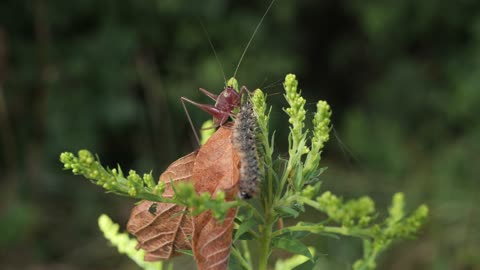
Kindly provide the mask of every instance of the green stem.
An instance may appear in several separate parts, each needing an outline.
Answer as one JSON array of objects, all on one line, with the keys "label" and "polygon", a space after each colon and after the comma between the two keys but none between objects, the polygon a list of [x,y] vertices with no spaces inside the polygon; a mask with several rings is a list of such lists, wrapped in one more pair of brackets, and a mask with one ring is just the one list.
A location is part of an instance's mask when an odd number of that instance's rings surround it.
[{"label": "green stem", "polygon": [[271,250],[272,230],[273,225],[274,221],[273,215],[272,215],[270,210],[266,214],[266,221],[262,229],[262,235],[260,239],[259,238],[260,243],[260,247],[259,256],[260,256],[258,269],[261,270],[267,270],[268,266],[268,259],[270,255]]},{"label": "green stem", "polygon": [[[263,138],[262,143],[264,150],[264,159],[265,167],[267,168],[265,178],[266,182],[267,192],[265,198],[263,198],[263,206],[265,213],[272,204],[274,196],[273,189],[273,163],[272,159],[273,151],[271,144],[270,146],[268,128],[263,129]],[[274,136],[272,135],[272,141]]]},{"label": "green stem", "polygon": [[282,234],[289,232],[300,231],[304,231],[313,233],[317,234],[326,233],[332,233],[340,235],[349,236],[359,237],[364,238],[371,238],[371,232],[367,229],[350,228],[344,227],[329,226],[317,225],[304,225],[300,224],[298,225],[290,226],[285,228],[281,230],[278,230],[272,233],[272,237],[276,237]]},{"label": "green stem", "polygon": [[260,221],[258,222],[263,222],[265,221],[264,218],[257,208],[256,209],[253,205],[242,200],[240,201],[239,202],[239,206],[242,207],[246,207],[252,210],[253,215]]},{"label": "green stem", "polygon": [[273,186],[274,177],[272,156],[273,154],[273,134],[272,139],[272,145],[270,145],[268,133],[268,128],[264,129],[263,144],[265,152],[264,160],[267,170],[265,177],[267,183],[266,187],[268,192],[264,193],[266,198],[262,198],[264,214],[263,225],[260,230],[260,237],[256,240],[260,242],[259,261],[258,270],[267,270],[268,266],[268,261],[271,251],[272,230],[275,219],[275,212],[273,208],[275,197]]},{"label": "green stem", "polygon": [[254,238],[254,239],[258,240],[259,238],[259,234],[258,236],[257,232],[252,229],[249,229],[248,231]]},{"label": "green stem", "polygon": [[287,202],[296,200],[299,202],[305,203],[306,204],[316,209],[317,210],[322,211],[321,204],[316,201],[312,200],[300,195],[297,194],[288,198],[290,200]]},{"label": "green stem", "polygon": [[288,232],[303,231],[308,231],[313,233],[317,233],[324,232],[324,227],[320,225],[293,225],[295,226],[290,226],[276,231],[272,233],[272,237],[277,237],[283,234]]},{"label": "green stem", "polygon": [[250,267],[251,269],[252,265],[252,262],[251,257],[250,250],[248,246],[248,242],[246,240],[242,240],[240,241],[243,251],[243,256]]},{"label": "green stem", "polygon": [[237,248],[233,246],[231,249],[231,252],[233,256],[237,259],[244,268],[244,269],[248,270],[252,270],[252,268],[251,266],[245,259],[241,254]]},{"label": "green stem", "polygon": [[[370,270],[375,269],[376,264],[376,260],[379,255],[382,251],[388,244],[384,245],[386,246],[375,246],[367,252],[364,255],[363,262],[354,269],[361,270]],[[364,250],[368,250],[367,249],[364,245]],[[374,243],[370,243],[371,246]]]},{"label": "green stem", "polygon": [[372,234],[371,232],[368,228],[366,229],[353,228],[341,227],[327,226],[323,228],[326,233],[333,233],[346,236],[351,236],[363,238],[372,238]]},{"label": "green stem", "polygon": [[267,155],[265,159],[265,160],[268,165],[267,181],[268,185],[268,196],[267,201],[268,199],[268,204],[271,204],[273,200],[273,178],[272,169],[273,171],[272,164],[273,164],[271,155]]}]

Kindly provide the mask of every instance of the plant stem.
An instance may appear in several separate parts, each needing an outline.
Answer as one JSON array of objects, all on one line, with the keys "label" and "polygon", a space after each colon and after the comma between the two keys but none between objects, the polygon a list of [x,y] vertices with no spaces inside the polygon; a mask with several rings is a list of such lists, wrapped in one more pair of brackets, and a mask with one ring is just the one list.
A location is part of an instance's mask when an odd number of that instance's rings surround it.
[{"label": "plant stem", "polygon": [[239,204],[240,207],[245,207],[252,210],[252,214],[260,221],[258,222],[263,222],[265,221],[263,216],[259,211],[259,210],[250,204],[243,201],[240,201]]},{"label": "plant stem", "polygon": [[250,265],[241,254],[238,249],[233,246],[231,249],[231,252],[233,256],[237,259],[244,268],[244,269],[248,270],[252,270],[252,267]]},{"label": "plant stem", "polygon": [[330,233],[347,236],[354,236],[358,237],[367,238],[371,237],[371,233],[370,233],[369,229],[365,229],[351,228],[344,227],[326,226],[320,224],[318,225],[295,225],[284,228],[276,231],[272,233],[272,237],[276,237],[288,232],[302,231],[314,233],[318,234],[325,233]]},{"label": "plant stem", "polygon": [[274,218],[272,214],[271,208],[270,208],[266,210],[270,210],[266,213],[266,221],[263,227],[262,231],[262,235],[260,239],[259,238],[260,244],[260,252],[259,250],[260,257],[258,270],[267,270],[268,266],[268,259],[270,255],[271,250],[272,230],[273,225],[274,221]]},{"label": "plant stem", "polygon": [[250,250],[248,246],[248,242],[246,240],[242,240],[240,241],[243,251],[243,256],[250,267],[251,269],[252,267],[252,262],[251,257]]},{"label": "plant stem", "polygon": [[267,187],[267,192],[262,194],[267,198],[262,198],[264,214],[263,225],[260,230],[260,238],[256,239],[260,242],[259,261],[258,270],[267,270],[268,266],[268,260],[271,252],[271,248],[272,232],[274,223],[276,218],[274,208],[273,209],[276,193],[274,192],[273,185],[274,177],[272,156],[273,154],[273,140],[274,134],[272,137],[272,145],[270,145],[268,132],[268,128],[265,128],[264,132],[263,141],[263,145],[265,153],[264,159],[265,165],[267,169],[265,177],[267,182],[266,189]]}]

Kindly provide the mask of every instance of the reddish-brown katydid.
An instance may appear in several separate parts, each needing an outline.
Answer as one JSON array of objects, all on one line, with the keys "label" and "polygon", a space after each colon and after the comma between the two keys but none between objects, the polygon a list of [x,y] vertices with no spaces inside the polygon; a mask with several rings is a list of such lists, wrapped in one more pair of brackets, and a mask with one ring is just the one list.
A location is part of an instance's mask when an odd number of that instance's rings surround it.
[{"label": "reddish-brown katydid", "polygon": [[[238,92],[231,86],[227,84],[225,76],[224,75],[225,85],[226,85],[223,91],[218,95],[212,93],[202,88],[199,89],[201,92],[215,101],[215,105],[202,104],[191,100],[185,97],[181,97],[181,101],[186,114],[194,133],[196,140],[200,144],[199,138],[185,104],[186,101],[196,106],[213,116],[214,120],[214,127],[223,126],[230,116],[233,116],[233,112],[236,108],[240,108],[243,95],[244,94],[249,92],[245,86],[242,86]],[[261,19],[257,25],[238,62],[233,78],[235,78],[239,67],[256,33],[275,1],[276,0],[272,0]],[[209,40],[211,46],[219,64],[221,65],[211,41]],[[205,27],[204,29],[206,33]]]},{"label": "reddish-brown katydid", "polygon": [[[232,86],[226,86],[224,90],[218,95],[216,95],[202,88],[198,89],[203,93],[215,101],[214,105],[205,104],[201,104],[191,100],[185,97],[181,97],[181,101],[184,109],[187,115],[187,117],[193,129],[193,127],[193,123],[186,107],[185,102],[188,102],[198,107],[213,116],[214,120],[214,127],[222,126],[228,119],[232,114],[235,109],[240,107],[243,94],[248,92],[247,88],[243,85],[238,93]],[[198,143],[200,141],[196,132],[194,128],[193,130]]]}]

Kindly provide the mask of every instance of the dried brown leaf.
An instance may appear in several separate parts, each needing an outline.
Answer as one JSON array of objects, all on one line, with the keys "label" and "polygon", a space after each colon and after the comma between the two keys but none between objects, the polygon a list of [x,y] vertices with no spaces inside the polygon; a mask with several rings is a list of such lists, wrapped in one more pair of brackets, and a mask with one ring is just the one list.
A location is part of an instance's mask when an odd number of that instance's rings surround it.
[{"label": "dried brown leaf", "polygon": [[224,126],[222,126],[217,130],[199,151],[193,169],[194,186],[197,193],[207,192],[214,195],[217,191],[224,191],[227,196],[227,200],[233,200],[234,196],[236,196],[238,190],[239,172],[239,158],[237,153],[234,149],[232,143],[232,130]]},{"label": "dried brown leaf", "polygon": [[194,256],[199,270],[224,270],[228,268],[228,262],[232,241],[233,227],[236,214],[236,208],[229,209],[222,224],[213,217],[210,210],[192,218],[194,222],[193,247]]},{"label": "dried brown leaf", "polygon": [[[207,142],[199,151],[195,163],[193,170],[193,174],[195,189],[197,193],[208,192],[213,195],[218,191],[225,191],[227,196],[227,200],[233,200],[238,190],[239,172],[239,158],[236,152],[233,148],[231,140],[232,135],[232,131],[225,127],[221,127]],[[218,222],[212,215],[211,211],[205,212],[197,216],[193,217],[194,231],[192,241],[194,256],[199,270],[223,270],[228,268],[228,262],[232,240],[232,234],[236,209],[233,208],[228,211],[223,223]]]},{"label": "dried brown leaf", "polygon": [[[193,226],[191,217],[187,212],[186,207],[168,203],[159,203],[148,201],[142,201],[140,204],[133,208],[127,226],[127,230],[136,237],[139,243],[137,247],[146,250],[145,259],[147,261],[165,260],[177,255],[176,250],[191,250],[191,238],[193,230]],[[177,160],[170,165],[160,177],[159,181],[166,182],[166,187],[163,197],[173,197],[173,191],[171,181],[175,184],[192,181],[192,173],[197,152],[194,152]]]}]

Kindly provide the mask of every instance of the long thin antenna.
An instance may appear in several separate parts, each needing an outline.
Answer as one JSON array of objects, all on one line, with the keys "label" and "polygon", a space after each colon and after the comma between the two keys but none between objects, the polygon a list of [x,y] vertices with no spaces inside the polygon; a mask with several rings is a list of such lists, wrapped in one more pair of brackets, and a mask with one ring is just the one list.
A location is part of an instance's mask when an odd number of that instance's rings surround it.
[{"label": "long thin antenna", "polygon": [[[340,149],[342,152],[348,163],[348,164],[351,168],[352,164],[351,159],[353,159],[356,163],[361,165],[361,163],[359,159],[355,156],[353,152],[340,138],[335,127],[332,128],[333,133],[339,144]],[[350,159],[349,157],[350,155]]]},{"label": "long thin antenna", "polygon": [[213,44],[211,40],[208,32],[206,28],[200,19],[199,18],[200,25],[201,25],[204,32],[214,54],[218,65],[219,65],[220,69],[222,73],[225,85],[225,87],[227,86],[227,82],[224,70],[220,60],[217,54]]},{"label": "long thin antenna", "polygon": [[233,77],[235,78],[240,65],[244,57],[244,56],[257,32],[262,23],[264,19],[268,13],[273,4],[274,4],[275,0],[272,0],[270,4],[259,22],[256,27],[252,35],[243,52],[238,63]]},{"label": "long thin antenna", "polygon": [[284,79],[282,78],[280,79],[278,79],[278,80],[271,83],[266,86],[260,88],[262,89],[266,89],[274,87],[282,84]]}]

